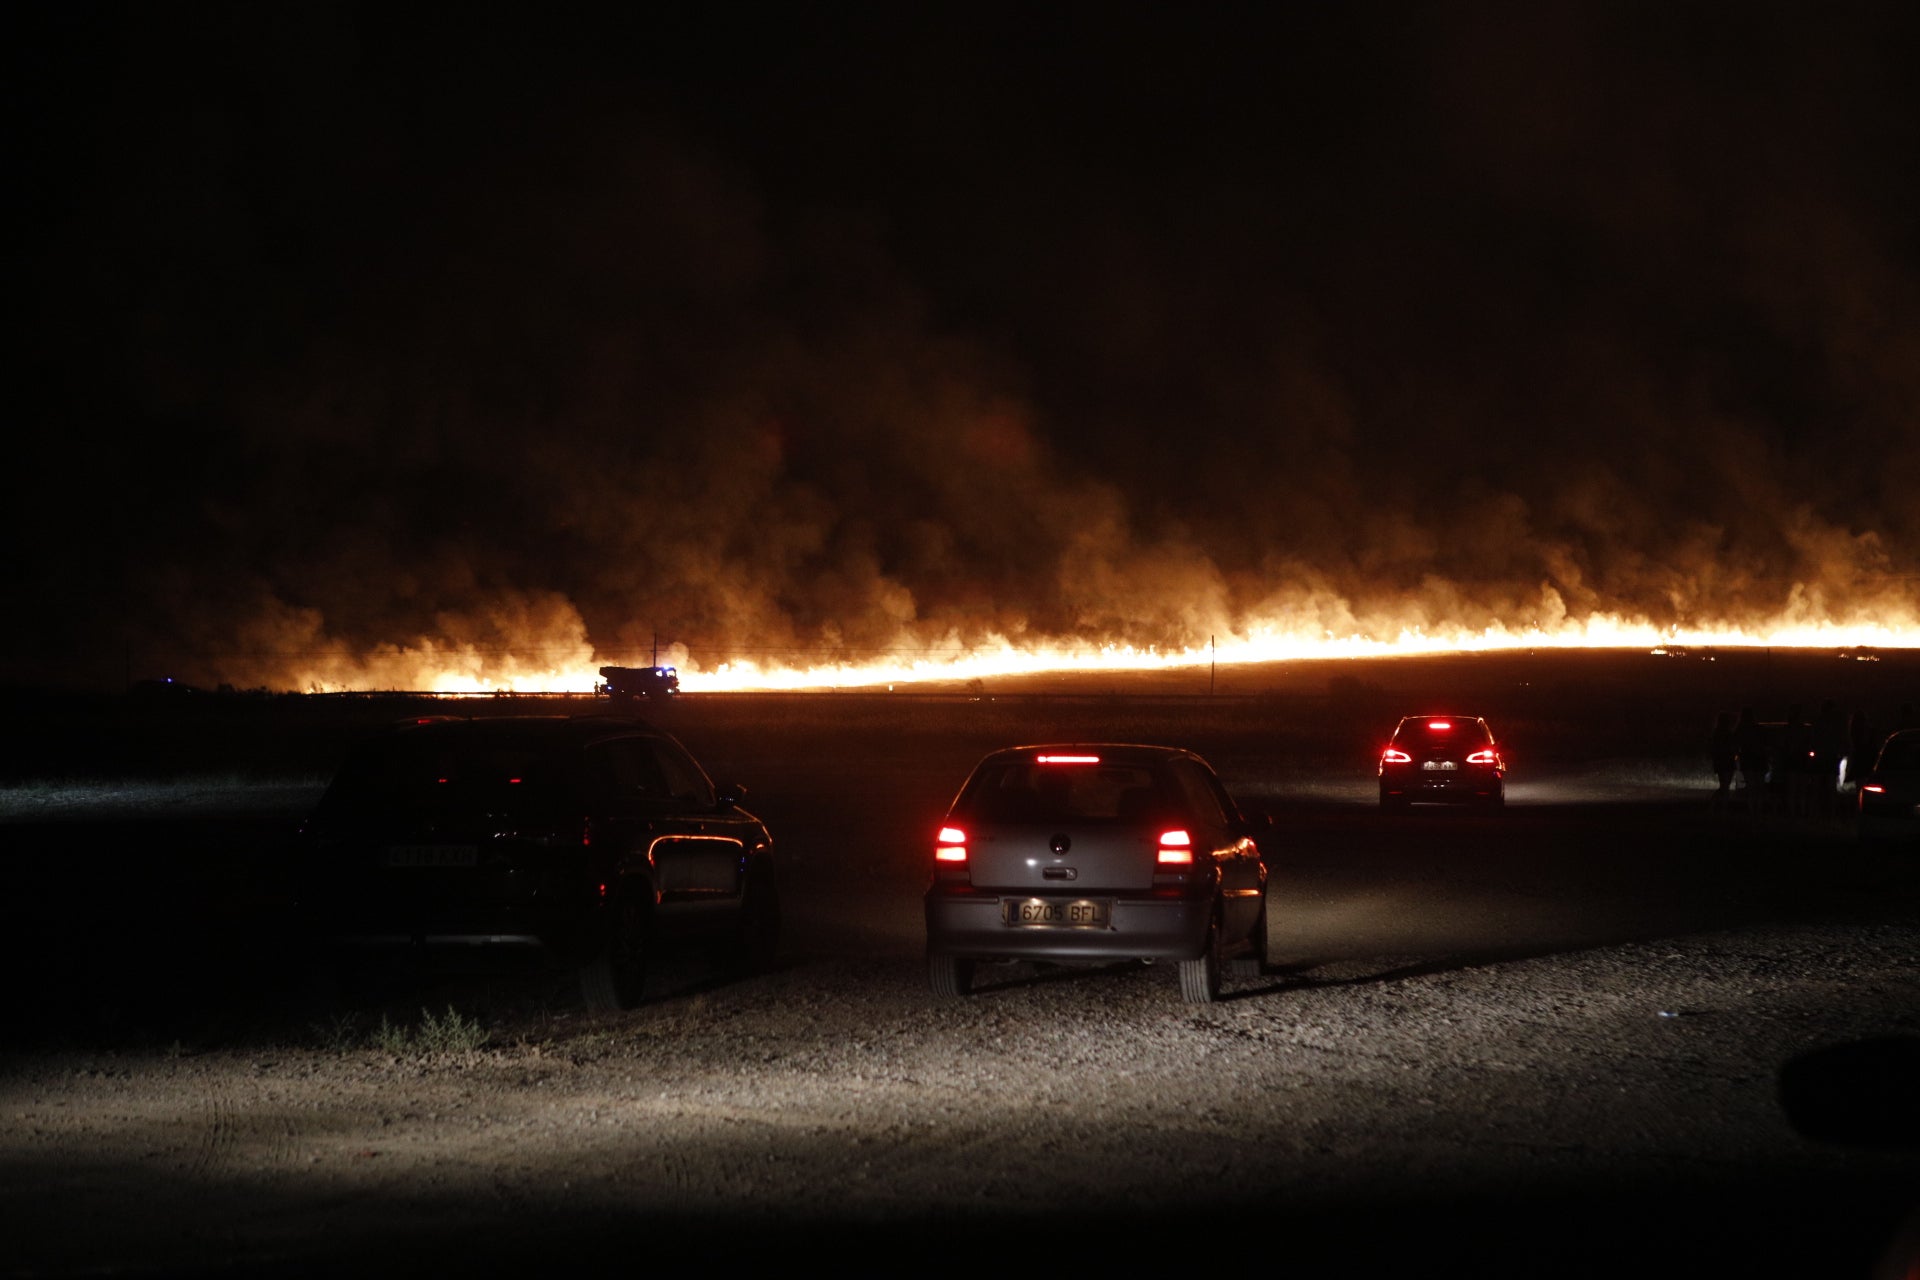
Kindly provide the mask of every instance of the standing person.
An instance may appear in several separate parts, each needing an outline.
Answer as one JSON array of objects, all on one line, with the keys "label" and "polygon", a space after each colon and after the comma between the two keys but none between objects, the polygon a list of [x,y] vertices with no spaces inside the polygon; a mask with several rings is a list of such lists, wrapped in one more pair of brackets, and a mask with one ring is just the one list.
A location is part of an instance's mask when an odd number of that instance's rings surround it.
[{"label": "standing person", "polygon": [[1738,760],[1738,745],[1732,715],[1724,711],[1719,714],[1710,736],[1709,749],[1712,765],[1718,783],[1712,806],[1717,811],[1724,811],[1730,799],[1731,787]]},{"label": "standing person", "polygon": [[1839,785],[1843,778],[1850,749],[1847,720],[1833,699],[1826,699],[1810,729],[1810,757],[1809,762],[1810,802],[1817,816],[1828,817],[1839,812]]},{"label": "standing person", "polygon": [[1878,743],[1864,710],[1855,710],[1849,725],[1849,743],[1847,781],[1857,785],[1861,778],[1873,768]]},{"label": "standing person", "polygon": [[1773,765],[1773,780],[1776,786],[1784,785],[1786,813],[1790,820],[1806,817],[1812,788],[1811,757],[1811,728],[1806,722],[1798,703],[1790,707],[1787,721],[1781,732]]},{"label": "standing person", "polygon": [[1738,763],[1749,812],[1757,816],[1762,810],[1766,790],[1769,762],[1769,749],[1766,732],[1758,722],[1751,707],[1744,707],[1735,730],[1735,735]]}]

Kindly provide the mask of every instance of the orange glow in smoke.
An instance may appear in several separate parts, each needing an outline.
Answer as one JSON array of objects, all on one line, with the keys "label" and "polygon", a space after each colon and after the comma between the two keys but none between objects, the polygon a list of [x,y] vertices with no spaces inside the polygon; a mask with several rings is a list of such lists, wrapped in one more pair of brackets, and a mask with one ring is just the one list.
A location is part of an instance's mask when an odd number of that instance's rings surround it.
[{"label": "orange glow in smoke", "polygon": [[[1212,645],[1161,648],[1063,641],[1022,643],[997,638],[969,647],[953,643],[911,650],[905,642],[888,657],[799,665],[738,658],[707,663],[687,645],[663,645],[658,660],[677,666],[682,689],[689,692],[875,689],[1059,672],[1135,672],[1222,669],[1245,664],[1527,650],[1630,649],[1659,653],[1745,648],[1858,650],[1864,659],[1875,649],[1920,649],[1920,621],[1899,625],[1790,622],[1775,626],[1665,629],[1611,615],[1596,615],[1550,628],[1489,628],[1477,631],[1407,628],[1393,635],[1331,634],[1253,625],[1236,634],[1219,634]],[[520,661],[510,653],[395,648],[361,659],[350,669],[307,673],[294,686],[320,692],[377,689],[409,689],[453,695],[595,691],[601,664],[652,666],[651,655],[599,652],[576,633],[560,646],[570,659],[558,664]]]}]

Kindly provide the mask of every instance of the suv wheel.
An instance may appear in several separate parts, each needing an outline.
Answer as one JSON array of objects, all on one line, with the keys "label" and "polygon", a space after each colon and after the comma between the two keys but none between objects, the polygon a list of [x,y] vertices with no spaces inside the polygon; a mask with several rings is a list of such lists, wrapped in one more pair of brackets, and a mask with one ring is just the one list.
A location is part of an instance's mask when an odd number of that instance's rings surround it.
[{"label": "suv wheel", "polygon": [[777,882],[771,865],[756,864],[749,870],[742,893],[739,925],[731,964],[737,972],[746,974],[764,972],[772,967],[776,957],[780,927],[780,908]]},{"label": "suv wheel", "polygon": [[639,903],[627,898],[612,904],[604,935],[592,956],[579,972],[584,1005],[592,1012],[615,1012],[633,1008],[642,1003],[646,984],[649,935],[645,910]]}]

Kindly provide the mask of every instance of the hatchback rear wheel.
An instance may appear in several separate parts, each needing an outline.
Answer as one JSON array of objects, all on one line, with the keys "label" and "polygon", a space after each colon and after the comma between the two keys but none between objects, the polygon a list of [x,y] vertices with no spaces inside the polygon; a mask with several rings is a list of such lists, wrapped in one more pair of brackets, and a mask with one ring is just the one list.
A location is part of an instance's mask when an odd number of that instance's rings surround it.
[{"label": "hatchback rear wheel", "polygon": [[1273,884],[1270,879],[1263,896],[1260,925],[1256,932],[1257,955],[1263,973],[1271,973],[1279,967],[1277,940],[1285,933],[1278,918],[1279,904],[1273,891]]},{"label": "hatchback rear wheel", "polygon": [[972,989],[975,964],[972,960],[934,953],[928,953],[928,974],[929,986],[934,994],[946,997],[956,997],[968,995]]},{"label": "hatchback rear wheel", "polygon": [[1188,1003],[1211,1003],[1217,1000],[1221,992],[1225,965],[1221,932],[1217,913],[1209,928],[1205,945],[1199,958],[1179,961],[1179,974],[1183,999]]}]

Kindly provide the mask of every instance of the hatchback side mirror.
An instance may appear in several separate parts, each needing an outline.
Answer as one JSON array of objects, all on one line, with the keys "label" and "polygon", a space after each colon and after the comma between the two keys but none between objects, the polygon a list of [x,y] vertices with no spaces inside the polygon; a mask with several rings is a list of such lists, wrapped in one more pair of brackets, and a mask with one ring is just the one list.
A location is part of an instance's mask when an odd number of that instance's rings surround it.
[{"label": "hatchback side mirror", "polygon": [[746,787],[738,783],[730,783],[718,789],[717,804],[719,811],[726,812],[736,809],[742,804],[747,793]]}]

